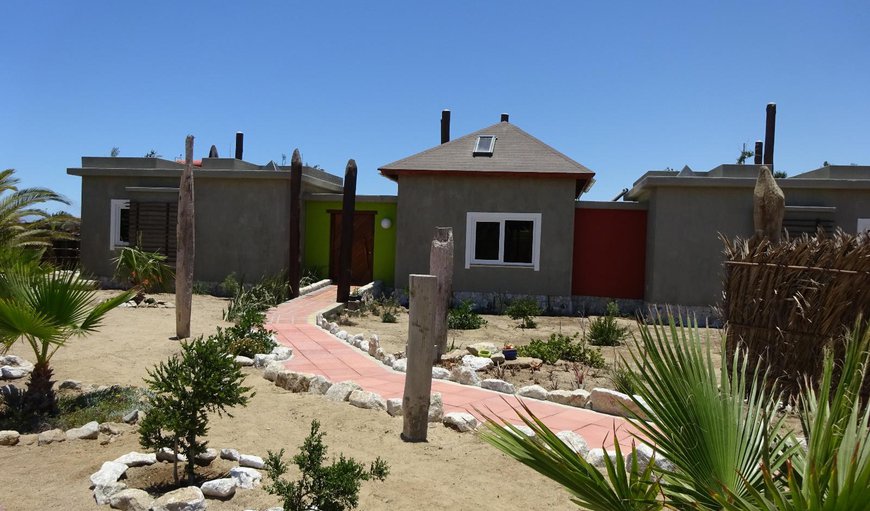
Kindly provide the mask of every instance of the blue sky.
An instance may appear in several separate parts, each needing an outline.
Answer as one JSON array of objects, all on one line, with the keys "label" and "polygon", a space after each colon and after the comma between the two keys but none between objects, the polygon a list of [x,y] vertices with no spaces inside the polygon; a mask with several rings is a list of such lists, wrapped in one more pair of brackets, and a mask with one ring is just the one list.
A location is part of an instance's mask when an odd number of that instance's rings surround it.
[{"label": "blue sky", "polygon": [[80,178],[66,175],[65,168],[79,166],[81,155],[106,155],[116,145],[124,156],[141,156],[153,148],[168,159],[182,154],[185,134],[194,133],[198,158],[214,143],[226,157],[237,129],[246,132],[245,159],[263,164],[299,147],[305,161],[342,176],[348,158],[355,158],[360,168],[359,194],[394,194],[395,184],[377,175],[377,167],[438,144],[440,109],[451,108],[453,138],[497,122],[501,112],[510,112],[512,122],[597,172],[597,182],[586,199],[609,200],[646,170],[689,165],[701,171],[736,160],[742,144],[763,138],[765,103],[778,103],[776,168],[796,173],[829,162],[870,164],[870,10],[868,2],[406,2],[6,2],[0,6],[0,168],[16,168],[26,186],[48,186],[67,195],[79,210]]}]

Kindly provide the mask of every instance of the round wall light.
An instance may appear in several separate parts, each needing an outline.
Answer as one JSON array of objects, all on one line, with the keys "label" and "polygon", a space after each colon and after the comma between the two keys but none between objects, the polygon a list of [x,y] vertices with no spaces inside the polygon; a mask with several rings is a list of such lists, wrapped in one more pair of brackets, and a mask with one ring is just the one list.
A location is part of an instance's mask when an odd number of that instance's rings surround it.
[{"label": "round wall light", "polygon": [[384,229],[388,229],[392,226],[392,222],[390,218],[383,218],[380,223],[381,227]]}]

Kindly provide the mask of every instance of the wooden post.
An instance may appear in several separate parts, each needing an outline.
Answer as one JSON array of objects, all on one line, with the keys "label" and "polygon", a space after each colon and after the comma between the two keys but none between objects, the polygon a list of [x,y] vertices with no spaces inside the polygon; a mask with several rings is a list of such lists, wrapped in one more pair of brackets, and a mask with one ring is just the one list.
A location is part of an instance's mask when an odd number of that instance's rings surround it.
[{"label": "wooden post", "polygon": [[409,275],[409,328],[407,350],[407,362],[403,402],[403,430],[401,438],[409,442],[423,442],[427,440],[428,426],[428,417],[432,379],[432,352],[434,341],[434,316],[438,287],[438,277],[431,275]]},{"label": "wooden post", "polygon": [[194,243],[195,238],[193,162],[193,147],[194,139],[193,135],[187,135],[185,145],[185,166],[181,175],[179,190],[177,214],[177,246],[175,284],[176,290],[176,338],[181,339],[190,337],[190,329],[195,248]]},{"label": "wooden post", "polygon": [[337,302],[347,303],[349,299],[352,274],[352,251],[356,188],[357,166],[354,160],[349,159],[346,169],[343,190],[343,204],[341,226],[340,255],[339,260],[337,298]]},{"label": "wooden post", "polygon": [[754,190],[754,205],[753,218],[756,238],[767,238],[773,243],[777,243],[781,240],[782,226],[785,209],[784,193],[777,184],[768,167],[762,165]]},{"label": "wooden post", "polygon": [[757,166],[763,164],[763,142],[759,140],[755,142],[754,158],[754,162]]},{"label": "wooden post", "polygon": [[436,227],[430,250],[430,264],[429,273],[436,276],[438,280],[438,290],[434,313],[434,347],[433,360],[436,364],[447,349],[447,316],[452,293],[453,259],[454,245],[452,227]]},{"label": "wooden post", "polygon": [[764,148],[763,164],[769,167],[769,168],[772,173],[774,169],[774,145],[775,133],[776,111],[776,103],[769,103],[766,108],[766,120]]},{"label": "wooden post", "polygon": [[298,297],[301,274],[301,254],[300,250],[301,228],[301,194],[302,172],[302,159],[297,147],[293,152],[291,161],[290,198],[289,231],[289,256],[288,277],[291,298]]}]

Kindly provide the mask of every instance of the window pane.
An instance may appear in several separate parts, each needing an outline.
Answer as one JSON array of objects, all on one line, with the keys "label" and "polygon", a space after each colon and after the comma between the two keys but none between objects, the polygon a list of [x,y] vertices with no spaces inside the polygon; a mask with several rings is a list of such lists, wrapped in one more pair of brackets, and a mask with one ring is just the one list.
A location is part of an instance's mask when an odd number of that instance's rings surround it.
[{"label": "window pane", "polygon": [[504,262],[523,263],[532,263],[533,231],[533,221],[517,221],[507,220],[505,223],[505,237]]},{"label": "window pane", "polygon": [[121,208],[119,211],[119,230],[120,228],[119,239],[120,241],[130,243],[130,212],[129,208]]},{"label": "window pane", "polygon": [[480,136],[478,140],[476,152],[480,152],[485,153],[492,152],[493,138],[492,136]]},{"label": "window pane", "polygon": [[478,260],[490,260],[497,261],[499,258],[499,240],[500,222],[476,222],[475,253],[474,258]]}]

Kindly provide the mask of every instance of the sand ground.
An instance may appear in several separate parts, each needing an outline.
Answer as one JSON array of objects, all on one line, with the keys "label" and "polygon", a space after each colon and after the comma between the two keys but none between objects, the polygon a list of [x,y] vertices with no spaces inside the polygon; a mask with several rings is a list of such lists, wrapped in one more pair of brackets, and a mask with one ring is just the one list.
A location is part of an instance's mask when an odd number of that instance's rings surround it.
[{"label": "sand ground", "polygon": [[[562,510],[576,509],[560,486],[494,450],[473,435],[456,433],[440,425],[432,425],[427,444],[406,444],[399,439],[403,421],[383,413],[327,401],[319,396],[291,394],[268,383],[256,369],[244,369],[257,394],[247,408],[234,410],[234,417],[214,418],[208,437],[211,448],[234,447],[242,452],[265,456],[267,450],[287,449],[287,458],[296,452],[308,432],[312,418],[321,422],[331,454],[345,453],[366,464],[379,455],[390,465],[390,475],[384,483],[363,483],[359,509],[421,510],[426,509],[527,510],[535,509]],[[0,508],[8,511],[97,509],[88,486],[88,476],[99,469],[102,463],[139,448],[136,434],[126,433],[112,443],[102,446],[96,441],[71,441],[45,446],[0,447]],[[57,380],[74,379],[87,383],[141,385],[147,369],[179,349],[174,337],[174,309],[116,309],[110,313],[100,331],[85,338],[74,339],[51,360]],[[214,297],[194,295],[192,333],[210,334],[222,323],[221,312],[227,302]],[[278,504],[278,500],[261,489],[241,490],[228,502],[208,501],[211,510],[264,509]],[[14,347],[12,352],[32,359],[23,345]]]}]

